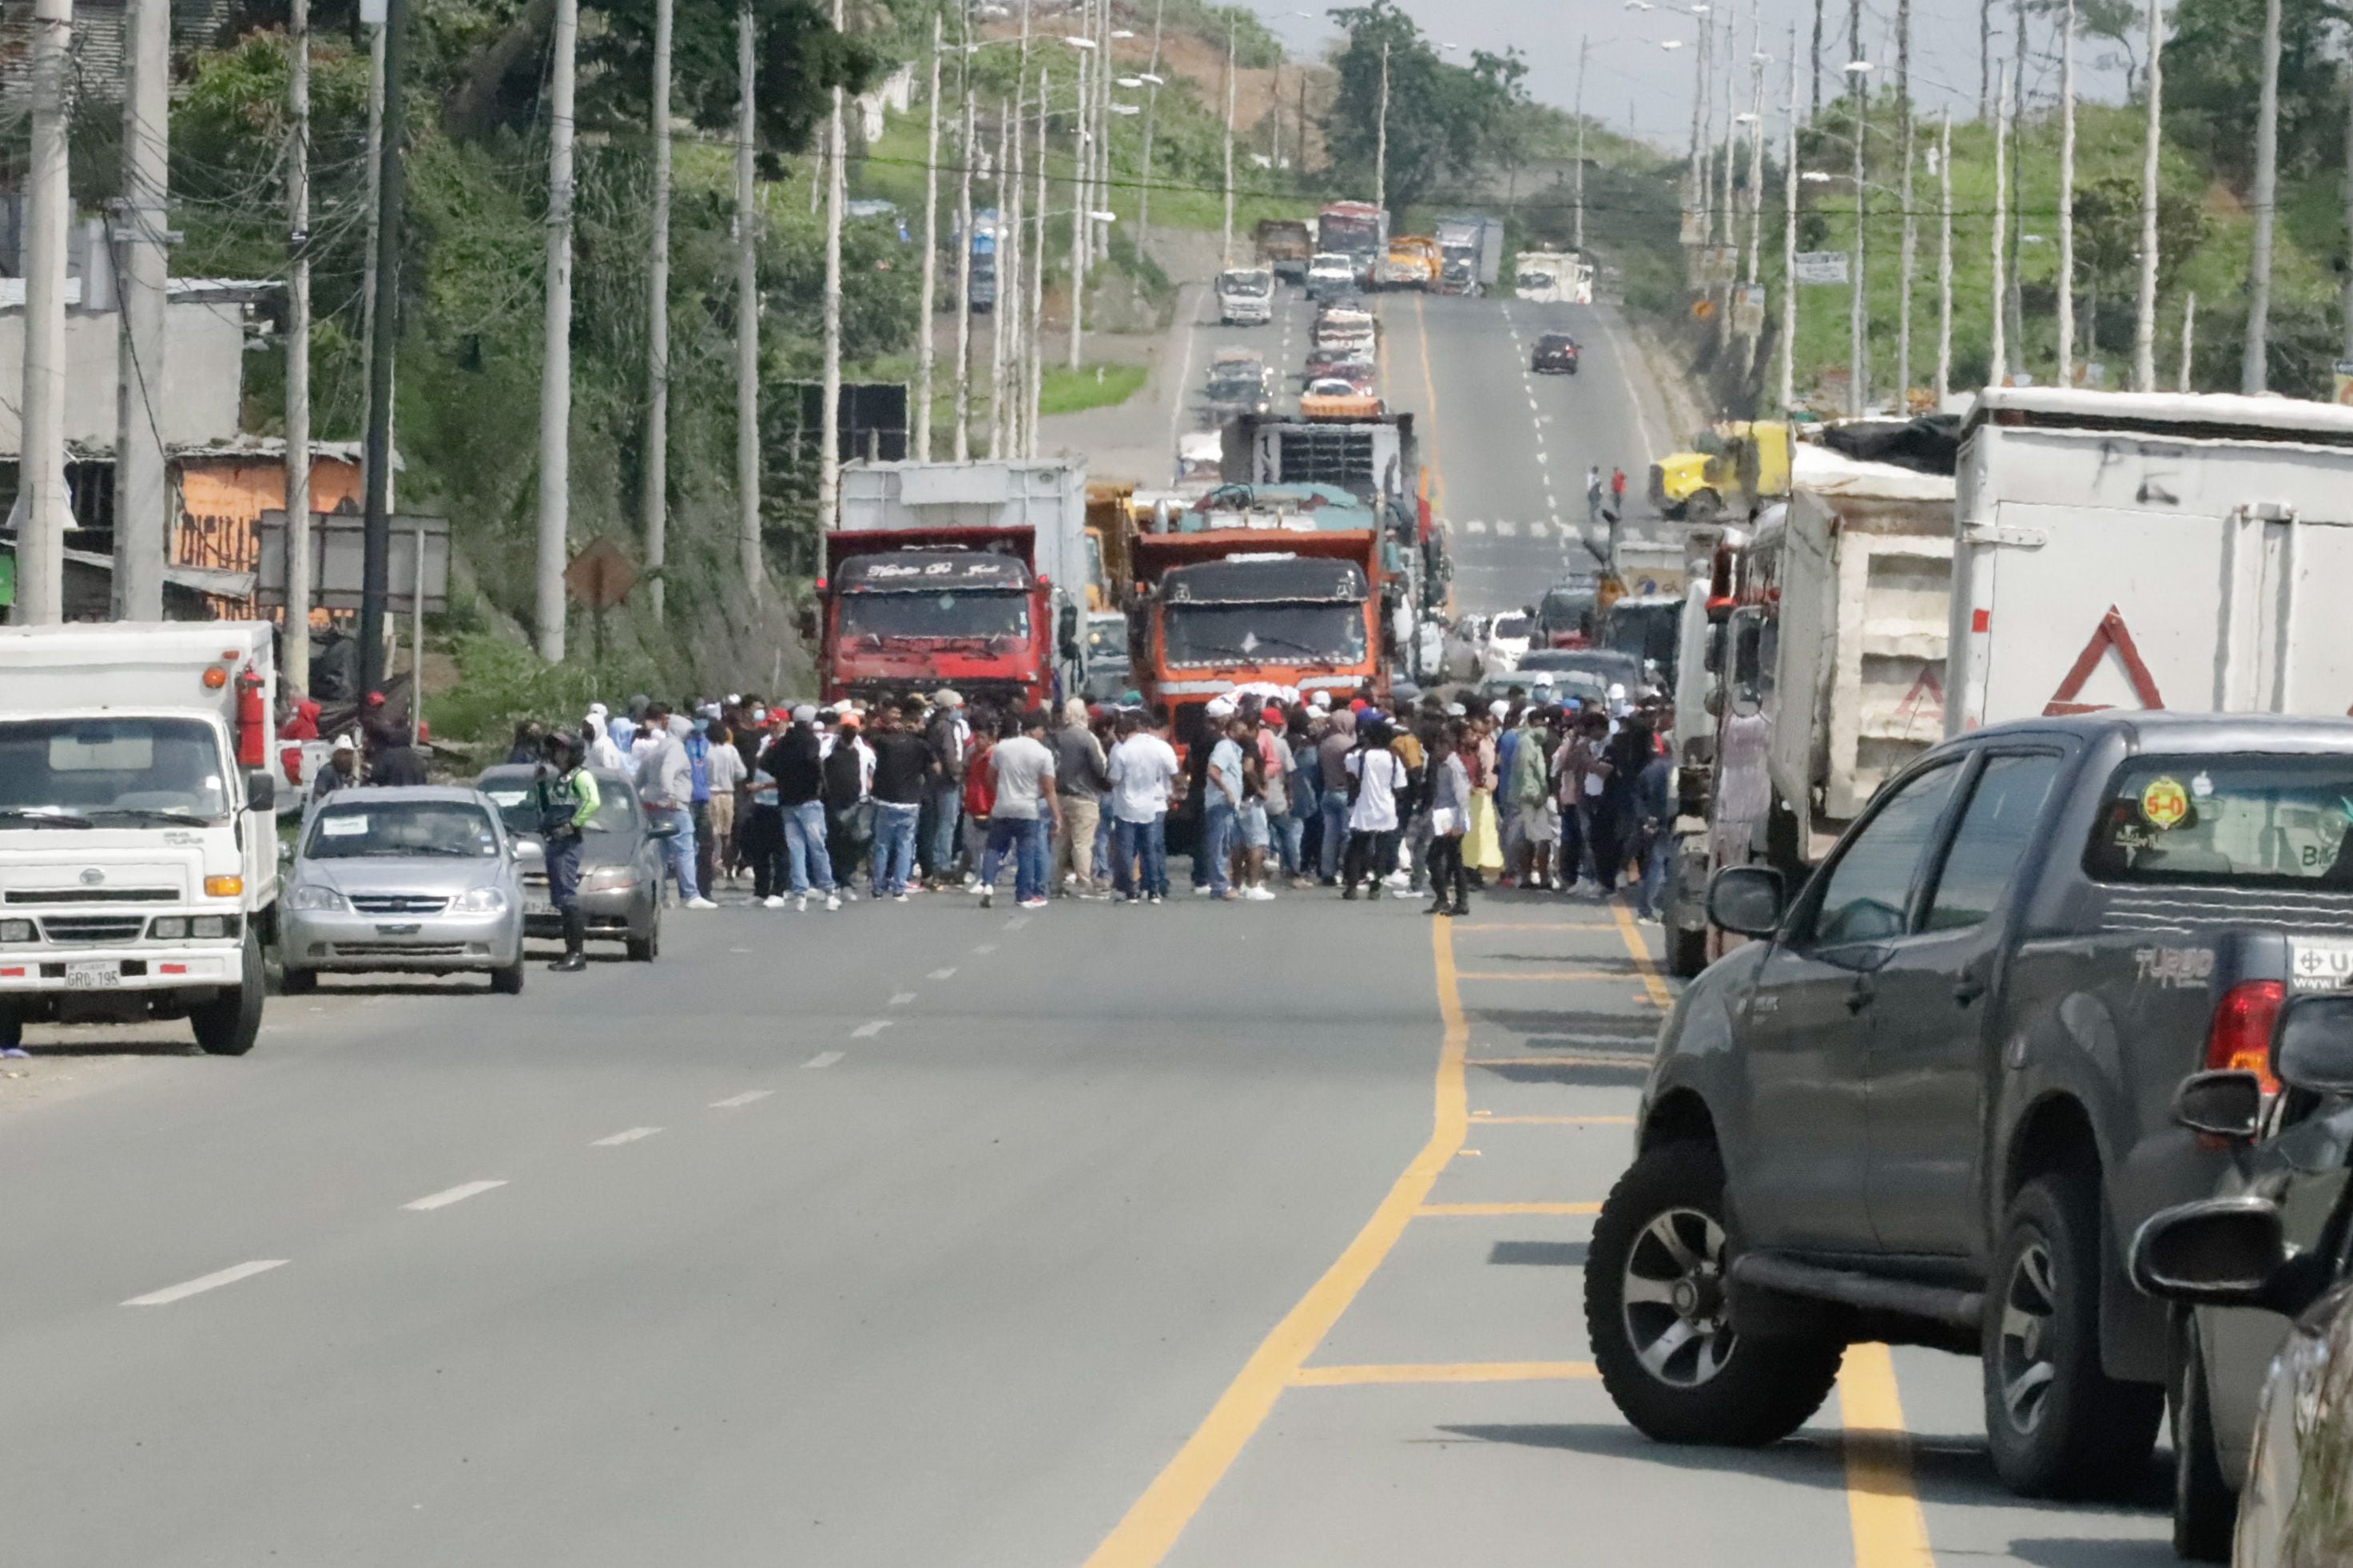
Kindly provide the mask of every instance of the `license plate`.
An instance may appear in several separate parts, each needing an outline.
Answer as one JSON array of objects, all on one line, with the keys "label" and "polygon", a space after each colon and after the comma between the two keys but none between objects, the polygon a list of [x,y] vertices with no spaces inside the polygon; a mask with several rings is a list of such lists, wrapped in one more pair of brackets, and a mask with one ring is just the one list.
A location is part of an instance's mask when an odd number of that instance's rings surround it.
[{"label": "license plate", "polygon": [[2338,938],[2295,936],[2289,939],[2291,977],[2294,988],[2299,991],[2333,991],[2353,989],[2353,941]]},{"label": "license plate", "polygon": [[528,915],[540,915],[553,912],[554,907],[550,900],[543,897],[533,896],[527,896],[524,904],[524,912]]},{"label": "license plate", "polygon": [[68,989],[108,989],[120,988],[121,976],[119,961],[74,961],[65,964],[65,982]]}]

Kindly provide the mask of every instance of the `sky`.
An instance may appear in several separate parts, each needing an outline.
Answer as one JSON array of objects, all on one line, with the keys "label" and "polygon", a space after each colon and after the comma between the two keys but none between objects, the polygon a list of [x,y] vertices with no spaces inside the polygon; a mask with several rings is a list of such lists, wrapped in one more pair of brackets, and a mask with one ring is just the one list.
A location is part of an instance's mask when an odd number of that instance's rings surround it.
[{"label": "sky", "polygon": [[[1585,107],[1603,123],[1679,153],[1688,145],[1694,84],[1694,43],[1700,20],[1662,0],[1398,0],[1433,43],[1459,46],[1447,58],[1467,62],[1472,50],[1518,47],[1529,63],[1528,89],[1536,100],[1567,110],[1577,98],[1579,36],[1590,37]],[[1958,120],[1975,115],[1979,77],[1978,5],[1968,0],[1914,0],[1912,63],[1915,98],[1930,115],[1950,105]],[[1811,38],[1813,0],[1713,0],[1713,21],[1732,17],[1738,39],[1730,58],[1746,59],[1752,6],[1761,26],[1768,124],[1777,124],[1787,98],[1788,28],[1797,26],[1801,99],[1811,93],[1804,53]],[[1247,0],[1296,54],[1318,58],[1339,35],[1325,8],[1310,1]],[[2110,40],[2079,37],[2075,55],[2080,98],[2115,101],[2125,96],[2124,57]],[[1894,79],[1895,0],[1864,0],[1864,53],[1879,79]],[[2056,47],[2052,24],[2031,17],[2027,96],[2051,101],[2059,85]],[[1846,58],[1846,0],[1826,0],[1822,59],[1825,99],[1836,90]],[[1997,65],[2011,52],[2016,22],[2008,0],[1995,6]],[[1745,111],[1750,88],[1744,65],[1737,90],[1738,107]]]}]

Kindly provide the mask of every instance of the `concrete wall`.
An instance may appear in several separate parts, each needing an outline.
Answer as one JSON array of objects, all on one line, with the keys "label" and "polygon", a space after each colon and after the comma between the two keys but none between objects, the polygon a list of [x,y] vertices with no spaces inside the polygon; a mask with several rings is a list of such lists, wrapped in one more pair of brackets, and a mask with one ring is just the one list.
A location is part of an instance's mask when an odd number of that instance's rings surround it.
[{"label": "concrete wall", "polygon": [[[237,435],[242,391],[243,307],[236,303],[181,300],[167,305],[164,384],[149,384],[149,404],[167,447],[189,446],[224,441]],[[66,330],[67,357],[66,435],[69,444],[83,450],[111,451],[116,441],[120,315],[69,310]],[[0,315],[0,459],[19,456],[25,315],[17,310]]]}]

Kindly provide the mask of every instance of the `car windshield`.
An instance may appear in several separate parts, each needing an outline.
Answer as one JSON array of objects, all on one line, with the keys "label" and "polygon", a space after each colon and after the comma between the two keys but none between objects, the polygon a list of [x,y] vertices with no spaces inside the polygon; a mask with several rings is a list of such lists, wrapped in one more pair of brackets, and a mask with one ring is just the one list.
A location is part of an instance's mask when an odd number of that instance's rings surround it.
[{"label": "car windshield", "polygon": [[1091,665],[1098,657],[1111,657],[1124,660],[1128,647],[1128,625],[1124,616],[1090,620],[1086,631],[1086,647]]},{"label": "car windshield", "polygon": [[1207,385],[1207,395],[1213,399],[1229,400],[1255,399],[1263,395],[1265,389],[1261,379],[1254,374],[1214,377]]},{"label": "car windshield", "polygon": [[499,853],[498,837],[489,812],[465,801],[385,798],[367,790],[332,797],[313,816],[302,852],[309,860],[367,858],[481,858]]},{"label": "car windshield", "polygon": [[1530,634],[1530,624],[1527,616],[1517,614],[1497,616],[1489,633],[1492,638],[1525,639]]},{"label": "car windshield", "polygon": [[1220,273],[1218,282],[1219,292],[1264,299],[1272,293],[1272,279],[1270,273],[1237,270]]},{"label": "car windshield", "polygon": [[966,639],[1026,638],[1029,633],[1028,594],[1003,590],[977,592],[899,593],[846,593],[839,597],[839,629],[843,638],[894,639],[915,638]]},{"label": "car windshield", "polygon": [[[476,787],[494,803],[511,833],[539,834],[542,825],[533,791],[538,777],[533,770],[520,767],[488,771],[477,781]],[[630,792],[618,777],[608,773],[596,773],[601,803],[585,830],[593,834],[634,833],[638,824],[638,811]]]},{"label": "car windshield", "polygon": [[227,764],[215,730],[202,721],[185,719],[111,718],[15,721],[0,724],[0,828],[22,826],[28,820],[47,818],[77,825],[100,820],[218,820],[231,808]]},{"label": "car windshield", "polygon": [[2348,825],[2353,825],[2353,756],[2239,755],[2135,758],[2118,766],[2094,828],[2084,865],[2098,880],[2253,887],[2305,884],[2353,891],[2353,856],[2347,852]]},{"label": "car windshield", "polygon": [[1362,604],[1193,604],[1169,606],[1163,625],[1166,658],[1172,666],[1225,666],[1254,663],[1347,665],[1363,661],[1366,634]]}]

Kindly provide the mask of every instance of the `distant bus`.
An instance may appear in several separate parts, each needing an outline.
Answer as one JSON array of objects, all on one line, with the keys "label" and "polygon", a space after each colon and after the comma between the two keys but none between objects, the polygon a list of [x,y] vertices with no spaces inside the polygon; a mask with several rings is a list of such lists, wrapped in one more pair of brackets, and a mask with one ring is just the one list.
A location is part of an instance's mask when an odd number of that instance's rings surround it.
[{"label": "distant bus", "polygon": [[996,208],[986,208],[975,212],[971,242],[969,302],[973,314],[992,313],[997,296],[997,243],[1000,219]]}]

